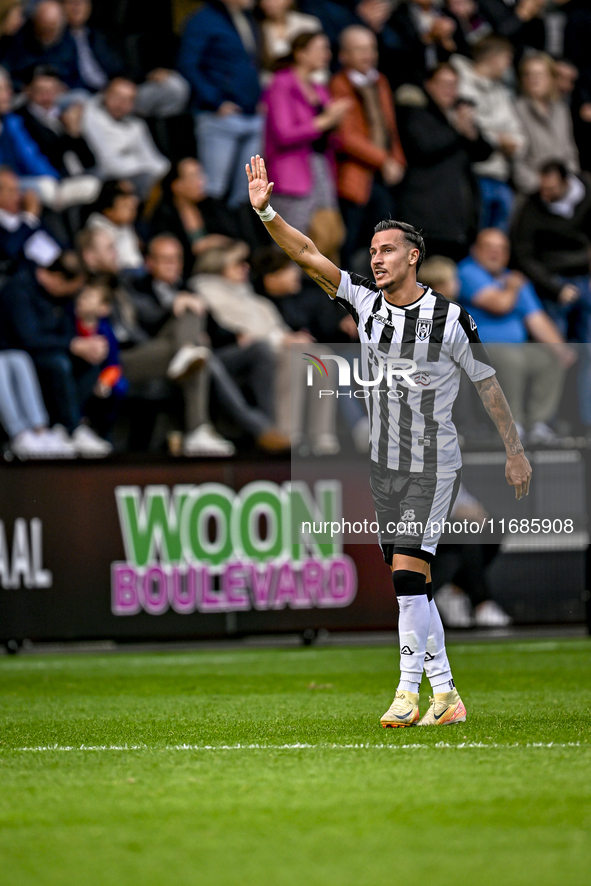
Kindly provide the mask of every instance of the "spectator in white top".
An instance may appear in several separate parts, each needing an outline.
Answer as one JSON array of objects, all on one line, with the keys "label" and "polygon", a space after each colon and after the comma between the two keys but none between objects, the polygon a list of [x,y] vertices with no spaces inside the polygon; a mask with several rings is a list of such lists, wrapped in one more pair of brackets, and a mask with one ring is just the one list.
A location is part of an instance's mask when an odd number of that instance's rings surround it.
[{"label": "spectator in white top", "polygon": [[495,149],[488,159],[473,165],[478,178],[481,196],[481,212],[479,228],[495,227],[507,232],[514,195],[509,183],[513,163],[526,148],[526,138],[510,92],[502,81],[512,64],[514,51],[510,42],[503,37],[491,36],[483,39],[473,49],[473,62],[459,55],[454,55],[451,60],[460,77],[458,89],[460,97],[474,105],[475,122],[483,136]]},{"label": "spectator in white top", "polygon": [[132,183],[128,181],[108,181],[104,183],[94,211],[89,217],[87,223],[87,228],[106,230],[112,235],[116,246],[118,265],[119,271],[138,271],[143,270],[144,262],[140,246],[140,242],[134,227],[139,203],[137,195]]},{"label": "spectator in white top", "polygon": [[[229,246],[207,250],[197,261],[198,274],[189,281],[189,287],[203,298],[213,318],[219,325],[235,335],[239,344],[247,344],[253,341],[266,342],[274,353],[277,369],[275,399],[278,431],[291,439],[292,446],[299,446],[303,440],[306,405],[306,364],[298,354],[292,354],[291,345],[305,346],[313,354],[326,353],[326,345],[316,346],[312,337],[306,330],[292,331],[274,304],[268,299],[256,293],[249,280],[248,248],[245,243],[233,242]],[[309,403],[308,438],[312,451],[317,455],[335,454],[341,449],[336,434],[336,398],[319,399],[312,395]],[[331,366],[328,373],[334,389],[334,377]]]},{"label": "spectator in white top", "polygon": [[157,149],[145,122],[132,114],[137,94],[137,87],[133,82],[121,77],[116,77],[110,82],[105,91],[94,96],[86,103],[82,119],[81,133],[96,157],[98,174],[103,178],[125,178],[133,181],[141,198],[145,200],[154,185],[166,175],[170,168],[170,163]]}]

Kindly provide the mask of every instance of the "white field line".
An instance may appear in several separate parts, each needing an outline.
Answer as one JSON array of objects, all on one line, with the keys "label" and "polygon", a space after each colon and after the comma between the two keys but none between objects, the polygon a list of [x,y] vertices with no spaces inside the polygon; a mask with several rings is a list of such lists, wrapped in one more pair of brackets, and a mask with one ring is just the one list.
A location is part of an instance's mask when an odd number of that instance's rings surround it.
[{"label": "white field line", "polygon": [[209,751],[263,750],[268,751],[314,750],[396,750],[485,749],[502,749],[525,748],[560,749],[579,747],[591,747],[586,743],[575,742],[559,743],[555,742],[545,743],[534,742],[522,744],[518,742],[511,744],[472,742],[463,742],[455,744],[444,742],[439,742],[433,745],[415,743],[405,744],[317,744],[299,743],[270,745],[257,743],[226,745],[195,745],[189,744],[158,746],[141,745],[89,745],[71,746],[57,745],[13,748],[0,748],[0,753],[15,752],[31,752],[35,753],[52,752],[87,752],[132,751],[192,751],[196,752]]}]

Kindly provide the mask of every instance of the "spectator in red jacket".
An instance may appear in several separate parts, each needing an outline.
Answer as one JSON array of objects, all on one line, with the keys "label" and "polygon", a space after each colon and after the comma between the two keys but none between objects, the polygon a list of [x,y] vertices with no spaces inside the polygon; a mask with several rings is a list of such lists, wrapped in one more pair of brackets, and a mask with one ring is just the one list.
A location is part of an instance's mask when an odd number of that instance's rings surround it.
[{"label": "spectator in red jacket", "polygon": [[340,141],[338,159],[338,192],[347,232],[343,254],[348,259],[358,246],[364,225],[374,226],[380,220],[394,215],[394,201],[391,188],[399,183],[404,176],[406,162],[398,134],[391,89],[385,76],[377,71],[378,47],[376,36],[367,28],[353,24],[341,33],[339,58],[344,68],[331,79],[330,90],[335,99],[348,99],[349,108],[339,127],[337,134]]}]

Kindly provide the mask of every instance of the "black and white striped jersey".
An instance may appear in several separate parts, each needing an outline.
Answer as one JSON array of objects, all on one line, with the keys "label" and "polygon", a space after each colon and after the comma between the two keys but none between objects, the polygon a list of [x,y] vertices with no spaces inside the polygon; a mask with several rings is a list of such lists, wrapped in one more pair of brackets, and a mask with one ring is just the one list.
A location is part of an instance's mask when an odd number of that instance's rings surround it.
[{"label": "black and white striped jersey", "polygon": [[[452,408],[458,392],[462,368],[474,382],[493,375],[495,371],[479,338],[475,322],[464,308],[430,289],[417,285],[417,301],[400,308],[387,302],[382,291],[373,283],[355,274],[342,271],[336,300],[349,311],[357,323],[362,346],[359,378],[363,381],[369,416],[372,460],[395,470],[414,472],[431,471],[441,473],[456,471],[462,464],[456,429],[452,419]],[[411,368],[408,375],[394,375],[397,366]]]}]

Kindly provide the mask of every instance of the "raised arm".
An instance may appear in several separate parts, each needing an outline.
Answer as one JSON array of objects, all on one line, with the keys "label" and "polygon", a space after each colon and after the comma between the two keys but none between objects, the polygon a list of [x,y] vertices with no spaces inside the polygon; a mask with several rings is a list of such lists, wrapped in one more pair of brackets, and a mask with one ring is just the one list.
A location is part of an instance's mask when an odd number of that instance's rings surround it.
[{"label": "raised arm", "polygon": [[274,214],[268,203],[273,189],[273,183],[268,181],[268,176],[263,158],[258,155],[251,158],[251,164],[246,164],[246,172],[249,182],[249,193],[252,206],[259,214],[263,213],[261,218],[274,241],[313,279],[324,289],[331,298],[335,297],[340,284],[340,270],[327,258],[321,254],[311,239],[286,223],[278,214]]},{"label": "raised arm", "polygon": [[511,411],[495,374],[480,381],[474,382],[486,410],[496,426],[505,446],[507,457],[505,473],[507,482],[515,488],[516,500],[528,494],[532,471],[530,464],[524,453],[523,446],[519,437]]}]

